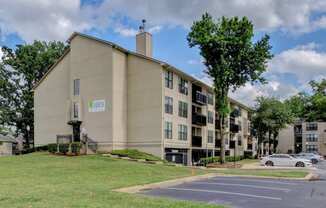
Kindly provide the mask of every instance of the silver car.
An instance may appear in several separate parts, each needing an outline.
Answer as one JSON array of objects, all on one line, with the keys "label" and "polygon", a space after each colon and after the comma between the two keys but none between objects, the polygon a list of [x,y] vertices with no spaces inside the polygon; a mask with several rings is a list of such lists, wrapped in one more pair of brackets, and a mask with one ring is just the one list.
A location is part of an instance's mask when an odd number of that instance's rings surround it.
[{"label": "silver car", "polygon": [[287,154],[275,154],[264,157],[262,157],[260,163],[261,165],[272,166],[277,166],[296,167],[308,167],[312,166],[312,163],[310,161],[310,160],[302,158],[296,158],[291,156]]},{"label": "silver car", "polygon": [[324,157],[313,153],[302,153],[304,152],[300,153],[294,156],[298,157],[296,158],[301,158],[305,159],[310,160],[312,164],[316,164],[322,160],[325,160],[322,158]]}]

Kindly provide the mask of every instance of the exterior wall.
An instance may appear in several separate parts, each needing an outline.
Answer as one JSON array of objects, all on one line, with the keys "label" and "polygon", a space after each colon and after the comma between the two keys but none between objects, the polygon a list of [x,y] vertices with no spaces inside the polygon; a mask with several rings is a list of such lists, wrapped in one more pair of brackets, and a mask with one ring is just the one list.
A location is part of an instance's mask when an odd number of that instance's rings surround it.
[{"label": "exterior wall", "polygon": [[56,65],[54,70],[50,72],[42,83],[35,89],[34,94],[34,138],[35,146],[45,145],[51,143],[56,143],[56,134],[71,134],[71,127],[67,125],[67,102],[69,99],[69,75],[71,51]]},{"label": "exterior wall", "polygon": [[112,118],[114,122],[112,122],[113,128],[112,127],[113,139],[113,149],[125,149],[127,146],[127,58],[126,54],[119,51],[115,49],[113,52],[113,77],[112,81],[113,93],[112,104],[113,112],[113,116]]},{"label": "exterior wall", "polygon": [[[307,145],[317,145],[318,147],[318,152],[323,155],[326,155],[326,131],[325,133],[326,127],[326,122],[311,122],[313,123],[317,123],[318,127],[318,128],[315,132],[314,130],[310,131],[306,129],[307,123],[308,122],[304,122],[302,125],[302,148],[304,152],[307,151],[306,146]],[[318,141],[316,142],[311,142],[307,141],[307,135],[309,134],[316,134],[318,137]]]},{"label": "exterior wall", "polygon": [[[71,101],[79,101],[81,105],[80,108],[80,119],[82,122],[81,128],[86,128],[89,138],[97,142],[99,146],[100,150],[109,150],[112,148],[113,132],[112,124],[113,112],[113,89],[112,85],[113,81],[113,48],[96,41],[85,38],[77,35],[71,42],[71,55],[70,76],[69,85]],[[88,107],[88,103],[95,100],[105,100],[106,106],[105,112],[89,112]],[[80,79],[80,96],[73,96],[73,79]]]},{"label": "exterior wall", "polygon": [[12,155],[13,145],[11,142],[0,142],[0,156],[7,156]]},{"label": "exterior wall", "polygon": [[127,105],[128,125],[127,129],[128,141],[128,148],[134,148],[148,152],[160,157],[163,157],[162,143],[163,127],[162,116],[163,110],[162,81],[163,71],[161,65],[152,61],[132,55],[128,55],[128,67],[127,78],[128,82],[127,89]]},{"label": "exterior wall", "polygon": [[[163,127],[165,121],[172,122],[172,139],[168,139],[164,138],[164,133],[163,131],[164,145],[165,148],[186,148],[184,149],[190,148],[191,144],[192,126],[191,127],[192,102],[191,95],[192,89],[191,84],[188,80],[188,84],[189,88],[188,91],[188,95],[185,95],[179,92],[178,84],[179,80],[179,76],[173,72],[173,89],[165,87],[165,78],[164,74],[166,70],[164,70],[162,78],[162,85],[164,93],[163,100],[163,104],[162,108],[164,117]],[[173,115],[165,113],[165,105],[164,107],[165,96],[173,97]],[[186,141],[179,140],[178,135],[178,128],[179,124],[187,125],[187,137],[188,137]],[[188,106],[188,114],[187,118],[181,117],[179,115],[179,101],[187,102]]]},{"label": "exterior wall", "polygon": [[277,152],[283,153],[285,154],[289,152],[290,151],[294,152],[294,138],[295,140],[294,133],[294,127],[293,125],[289,125],[287,128],[283,129],[279,132],[278,141]]}]

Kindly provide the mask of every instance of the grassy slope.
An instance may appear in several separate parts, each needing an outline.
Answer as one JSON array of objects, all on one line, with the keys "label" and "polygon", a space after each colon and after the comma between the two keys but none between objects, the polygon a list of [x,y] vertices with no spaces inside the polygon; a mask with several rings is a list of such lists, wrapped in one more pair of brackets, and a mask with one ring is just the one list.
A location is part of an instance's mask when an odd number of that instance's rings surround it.
[{"label": "grassy slope", "polygon": [[[159,165],[152,165],[113,159],[105,157],[99,156],[65,157],[61,156],[52,156],[45,153],[35,153],[35,154],[13,157],[0,157],[0,201],[1,207],[23,207],[44,208],[49,207],[53,208],[60,207],[88,207],[92,208],[99,207],[122,208],[171,207],[171,208],[188,207],[193,207],[204,208],[217,206],[178,201],[174,201],[163,199],[157,199],[140,196],[111,192],[111,189],[122,187],[155,182],[175,178],[187,176],[191,174],[189,168],[175,167],[171,167]],[[197,170],[198,175],[205,172]]]}]

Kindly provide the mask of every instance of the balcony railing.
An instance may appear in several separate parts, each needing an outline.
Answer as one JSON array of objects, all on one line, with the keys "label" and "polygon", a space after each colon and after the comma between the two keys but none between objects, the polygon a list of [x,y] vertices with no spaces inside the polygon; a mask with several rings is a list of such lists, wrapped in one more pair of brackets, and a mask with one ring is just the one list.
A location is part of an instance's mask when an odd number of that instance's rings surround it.
[{"label": "balcony railing", "polygon": [[206,116],[196,113],[193,113],[192,116],[192,122],[193,124],[202,126],[206,126],[207,122]]},{"label": "balcony railing", "polygon": [[200,136],[192,136],[192,146],[195,147],[202,147],[202,137]]},{"label": "balcony railing", "polygon": [[238,133],[239,131],[239,125],[232,123],[230,125],[230,131],[233,133]]},{"label": "balcony railing", "polygon": [[204,94],[198,91],[196,91],[195,96],[193,100],[193,102],[194,102],[201,105],[206,105],[207,103],[207,96]]}]

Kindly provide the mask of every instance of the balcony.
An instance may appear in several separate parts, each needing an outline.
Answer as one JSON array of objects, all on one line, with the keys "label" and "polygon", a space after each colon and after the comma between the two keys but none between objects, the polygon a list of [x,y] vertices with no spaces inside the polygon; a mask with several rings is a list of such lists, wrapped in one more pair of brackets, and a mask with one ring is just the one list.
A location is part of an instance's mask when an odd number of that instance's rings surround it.
[{"label": "balcony", "polygon": [[206,105],[207,103],[207,96],[201,92],[200,91],[196,91],[193,96],[193,102],[198,104],[201,105]]},{"label": "balcony", "polygon": [[200,136],[192,136],[192,147],[202,147],[202,137]]},{"label": "balcony", "polygon": [[239,131],[239,125],[232,123],[230,125],[230,131],[233,133],[238,133]]},{"label": "balcony", "polygon": [[206,116],[196,113],[193,113],[192,116],[192,124],[198,125],[201,126],[206,126],[207,122]]},{"label": "balcony", "polygon": [[219,139],[215,139],[215,148],[220,148],[221,146],[221,140]]}]

